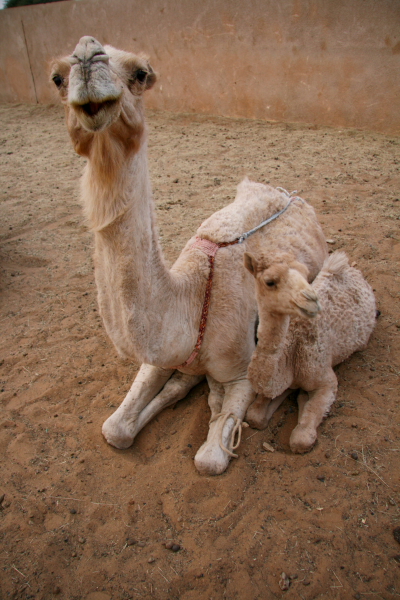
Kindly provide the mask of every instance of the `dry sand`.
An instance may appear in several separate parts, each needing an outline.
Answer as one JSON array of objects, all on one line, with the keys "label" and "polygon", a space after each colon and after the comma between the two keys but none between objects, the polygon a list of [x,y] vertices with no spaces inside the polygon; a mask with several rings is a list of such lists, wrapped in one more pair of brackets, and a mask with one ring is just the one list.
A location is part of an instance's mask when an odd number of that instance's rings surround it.
[{"label": "dry sand", "polygon": [[[160,232],[166,257],[172,262],[202,220],[234,198],[236,184],[245,176],[294,190],[314,205],[333,249],[344,249],[373,286],[381,314],[367,350],[353,356],[337,368],[340,392],[330,415],[320,427],[318,445],[302,457],[290,453],[288,439],[298,416],[294,399],[284,403],[265,432],[247,429],[236,459],[221,477],[199,476],[192,459],[207,435],[209,414],[206,384],[202,384],[174,409],[165,410],[141,432],[131,448],[121,452],[107,445],[101,435],[101,424],[123,399],[139,366],[120,359],[105,333],[97,310],[92,261],[93,240],[86,228],[79,203],[79,179],[84,161],[72,152],[61,107],[12,105],[0,107],[0,163],[1,239],[0,317],[2,330],[0,357],[1,412],[0,539],[0,597],[18,599],[114,600],[137,599],[178,600],[361,599],[394,599],[400,597],[400,546],[394,535],[399,524],[399,377],[400,139],[373,133],[192,115],[148,114],[150,164]],[[285,592],[278,585],[283,571],[291,585]],[[164,547],[169,540],[181,546],[177,553]],[[274,453],[263,450],[263,441],[275,447]]]}]

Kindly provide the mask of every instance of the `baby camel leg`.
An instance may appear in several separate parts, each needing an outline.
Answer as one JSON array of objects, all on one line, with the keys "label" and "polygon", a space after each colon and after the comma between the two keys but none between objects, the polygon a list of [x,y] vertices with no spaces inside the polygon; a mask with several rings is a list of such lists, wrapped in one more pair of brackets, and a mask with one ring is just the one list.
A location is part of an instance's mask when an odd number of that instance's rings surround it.
[{"label": "baby camel leg", "polygon": [[[128,448],[133,442],[136,435],[147,422],[165,406],[172,403],[170,394],[173,390],[176,400],[181,398],[180,394],[183,390],[185,394],[199,381],[198,377],[189,376],[189,381],[186,377],[180,378],[181,374],[173,375],[174,370],[156,367],[143,363],[129,391],[121,405],[103,424],[102,432],[108,443],[120,449]],[[164,387],[165,395],[156,400],[158,393]],[[157,401],[152,404],[153,399]],[[145,411],[143,415],[140,414]]]},{"label": "baby camel leg", "polygon": [[237,456],[232,452],[236,447],[234,440],[235,435],[240,437],[243,419],[249,404],[253,401],[255,394],[248,379],[244,378],[236,381],[223,384],[224,392],[224,398],[219,414],[215,414],[215,410],[212,409],[214,415],[210,422],[209,432],[206,441],[200,448],[195,457],[195,466],[202,473],[213,475],[220,474],[225,471],[232,456]]},{"label": "baby camel leg", "polygon": [[288,389],[280,395],[273,399],[268,398],[259,394],[257,396],[254,402],[249,407],[246,413],[246,420],[250,427],[258,429],[265,429],[272,416],[286,398],[294,390]]},{"label": "baby camel leg", "polygon": [[296,453],[303,453],[309,451],[314,444],[317,438],[317,428],[324,418],[329,412],[330,408],[336,397],[337,387],[337,379],[332,369],[329,376],[319,388],[308,393],[301,391],[298,396],[299,414],[299,418],[298,423],[291,435],[289,441],[291,450]]}]

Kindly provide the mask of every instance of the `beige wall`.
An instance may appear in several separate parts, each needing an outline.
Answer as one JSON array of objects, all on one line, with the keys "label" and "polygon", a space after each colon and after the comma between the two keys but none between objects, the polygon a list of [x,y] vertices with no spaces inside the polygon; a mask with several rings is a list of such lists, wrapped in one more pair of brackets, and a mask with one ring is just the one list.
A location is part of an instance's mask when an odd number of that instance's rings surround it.
[{"label": "beige wall", "polygon": [[157,86],[148,95],[148,106],[178,112],[200,112],[213,114],[363,128],[389,133],[400,133],[400,0],[200,0],[72,0],[0,11],[0,102],[54,102],[56,97],[48,80],[48,64],[52,56],[71,53],[81,35],[93,35],[102,42],[133,51],[146,51],[160,77]]}]

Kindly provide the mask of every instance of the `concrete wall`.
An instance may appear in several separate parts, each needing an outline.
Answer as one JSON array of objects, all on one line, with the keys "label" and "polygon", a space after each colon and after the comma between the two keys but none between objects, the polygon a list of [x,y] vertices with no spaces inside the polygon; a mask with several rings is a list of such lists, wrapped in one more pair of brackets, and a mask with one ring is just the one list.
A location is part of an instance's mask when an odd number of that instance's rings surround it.
[{"label": "concrete wall", "polygon": [[160,77],[157,86],[148,95],[148,106],[171,111],[194,112],[360,128],[400,134],[400,0],[245,0],[88,0],[66,1],[0,11],[0,102],[54,102],[56,97],[48,79],[48,63],[52,56],[70,54],[82,35],[93,35],[101,41],[126,50],[146,52]]}]

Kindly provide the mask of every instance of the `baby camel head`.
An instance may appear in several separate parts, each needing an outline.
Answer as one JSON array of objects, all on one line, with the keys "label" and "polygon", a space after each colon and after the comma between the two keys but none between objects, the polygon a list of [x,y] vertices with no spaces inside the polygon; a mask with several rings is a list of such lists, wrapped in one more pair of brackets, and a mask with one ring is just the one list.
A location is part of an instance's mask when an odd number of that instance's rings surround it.
[{"label": "baby camel head", "polygon": [[271,313],[292,315],[311,318],[316,316],[321,308],[316,294],[302,273],[306,273],[306,268],[295,261],[288,262],[284,256],[281,260],[269,261],[262,257],[258,259],[248,253],[244,253],[244,265],[255,278],[258,303],[261,309],[267,310]]},{"label": "baby camel head", "polygon": [[140,100],[143,92],[153,86],[156,77],[146,58],[118,50],[110,46],[103,47],[96,39],[90,36],[86,36],[81,38],[72,55],[52,62],[51,78],[58,89],[60,96],[68,111],[73,114],[77,123],[87,132],[100,132],[109,127],[121,117],[127,123],[141,120]]}]

